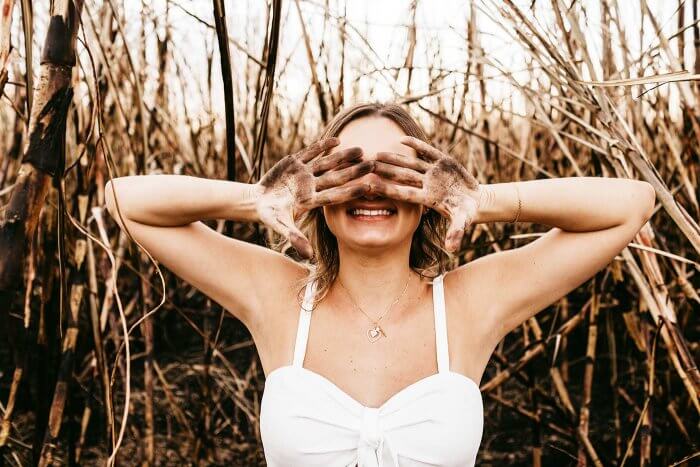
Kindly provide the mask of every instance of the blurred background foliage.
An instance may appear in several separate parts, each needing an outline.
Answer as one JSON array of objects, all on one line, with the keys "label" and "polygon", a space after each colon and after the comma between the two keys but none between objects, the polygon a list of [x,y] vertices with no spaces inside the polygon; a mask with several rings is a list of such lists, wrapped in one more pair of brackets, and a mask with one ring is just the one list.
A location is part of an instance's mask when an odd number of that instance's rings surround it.
[{"label": "blurred background foliage", "polygon": [[[92,2],[1,0],[0,47],[0,232],[0,450],[0,465],[104,464],[112,453],[122,465],[265,465],[257,425],[264,378],[252,338],[243,325],[201,293],[154,263],[104,212],[104,183],[111,177],[133,174],[171,173],[255,183],[279,158],[313,142],[323,124],[347,104],[371,100],[401,102],[424,125],[434,144],[461,161],[483,184],[575,175],[645,179],[657,189],[658,209],[633,242],[595,277],[508,335],[497,347],[482,380],[486,420],[477,465],[697,465],[700,403],[698,292],[698,199],[700,43],[697,0],[387,1],[306,0],[268,1],[105,0]],[[521,246],[545,231],[546,226],[521,224],[475,225],[467,234],[454,266],[492,252]],[[29,143],[43,117],[54,124],[51,150],[41,153],[60,168],[51,179]],[[220,221],[207,224],[225,234],[263,245],[272,239],[262,226]],[[73,34],[76,63],[62,63],[56,52]],[[66,18],[67,29],[51,35],[50,18]],[[130,365],[125,365],[125,329],[129,331]],[[29,191],[32,202],[12,204]],[[128,421],[123,416],[129,387]],[[25,236],[12,236],[20,223]]]}]

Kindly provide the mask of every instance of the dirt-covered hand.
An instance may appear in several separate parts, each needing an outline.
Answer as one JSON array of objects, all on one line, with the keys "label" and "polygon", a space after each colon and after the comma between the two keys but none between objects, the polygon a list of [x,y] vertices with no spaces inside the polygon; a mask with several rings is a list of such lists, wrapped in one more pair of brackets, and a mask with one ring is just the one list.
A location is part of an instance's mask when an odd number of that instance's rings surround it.
[{"label": "dirt-covered hand", "polygon": [[373,171],[382,177],[382,181],[376,188],[376,192],[391,198],[424,205],[435,210],[450,221],[445,240],[445,249],[453,254],[459,248],[465,229],[471,225],[478,209],[481,187],[477,179],[471,175],[461,163],[422,140],[406,135],[399,142],[416,150],[419,158],[388,152],[378,152],[375,159],[376,165]]},{"label": "dirt-covered hand", "polygon": [[308,259],[314,255],[309,241],[298,228],[295,223],[303,213],[320,206],[341,203],[367,194],[369,187],[365,184],[344,186],[345,183],[360,177],[374,169],[374,161],[362,161],[362,150],[358,147],[347,148],[324,157],[317,157],[341,143],[337,137],[330,137],[316,142],[298,152],[284,157],[268,170],[254,187],[254,191],[257,195],[255,202],[259,220],[286,238],[301,256]]}]

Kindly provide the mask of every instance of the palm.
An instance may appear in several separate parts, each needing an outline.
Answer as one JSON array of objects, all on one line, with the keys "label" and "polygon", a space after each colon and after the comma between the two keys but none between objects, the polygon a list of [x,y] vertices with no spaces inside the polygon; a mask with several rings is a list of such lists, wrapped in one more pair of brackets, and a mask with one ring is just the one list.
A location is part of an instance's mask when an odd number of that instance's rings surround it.
[{"label": "palm", "polygon": [[256,208],[260,221],[290,240],[293,247],[304,257],[311,258],[313,254],[309,241],[297,227],[294,222],[305,212],[323,205],[341,203],[366,194],[369,188],[364,185],[342,185],[373,170],[374,163],[369,161],[361,162],[362,152],[358,147],[345,149],[325,157],[316,157],[340,143],[338,138],[329,138],[317,142],[299,152],[283,157],[264,175],[256,185],[256,190],[259,195],[255,201]]},{"label": "palm", "polygon": [[389,180],[379,184],[376,191],[391,198],[424,205],[435,210],[450,221],[445,240],[446,249],[452,253],[459,248],[465,229],[470,226],[477,213],[480,190],[479,183],[459,162],[430,145],[416,138],[408,136],[401,139],[402,143],[415,149],[421,158],[409,158],[404,155],[385,152],[377,152],[374,172]]}]

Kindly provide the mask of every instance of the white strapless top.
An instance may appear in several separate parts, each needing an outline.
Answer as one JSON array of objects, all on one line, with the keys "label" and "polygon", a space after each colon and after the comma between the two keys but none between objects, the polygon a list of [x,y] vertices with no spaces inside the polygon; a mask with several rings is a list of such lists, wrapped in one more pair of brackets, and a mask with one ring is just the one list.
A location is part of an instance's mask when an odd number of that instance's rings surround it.
[{"label": "white strapless top", "polygon": [[260,430],[266,462],[269,467],[346,467],[351,466],[372,467],[436,466],[449,467],[473,467],[483,433],[483,400],[478,385],[467,376],[449,370],[449,359],[443,281],[444,274],[433,279],[433,296],[438,372],[414,382],[393,395],[379,407],[366,407],[327,378],[303,367],[311,316],[312,299],[316,284],[307,285],[299,320],[292,364],[279,367],[270,372],[266,380],[260,409]]}]

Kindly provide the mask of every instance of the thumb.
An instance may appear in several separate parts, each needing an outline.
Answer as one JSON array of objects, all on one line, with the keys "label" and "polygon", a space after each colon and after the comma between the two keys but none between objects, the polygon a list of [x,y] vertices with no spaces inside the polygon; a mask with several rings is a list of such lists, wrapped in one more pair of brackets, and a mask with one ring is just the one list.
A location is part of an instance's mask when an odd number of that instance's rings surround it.
[{"label": "thumb", "polygon": [[264,210],[261,214],[261,221],[276,232],[285,238],[288,239],[297,252],[304,258],[309,259],[313,256],[313,250],[309,242],[303,234],[296,226],[293,220],[290,212],[283,213],[279,210]]},{"label": "thumb", "polygon": [[467,217],[466,212],[460,211],[453,216],[446,234],[445,241],[445,247],[450,253],[454,253],[460,248],[466,226]]},{"label": "thumb", "polygon": [[289,238],[292,245],[300,255],[307,259],[311,259],[314,253],[310,243],[308,240],[298,229],[294,228],[295,229],[290,229]]},{"label": "thumb", "polygon": [[284,234],[289,240],[292,245],[299,254],[306,259],[311,259],[313,256],[313,250],[309,241],[301,231],[296,226],[291,212],[287,212],[279,221],[284,226],[285,230]]}]

